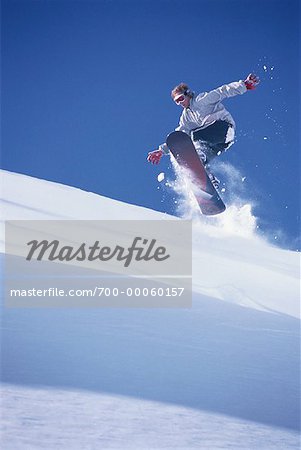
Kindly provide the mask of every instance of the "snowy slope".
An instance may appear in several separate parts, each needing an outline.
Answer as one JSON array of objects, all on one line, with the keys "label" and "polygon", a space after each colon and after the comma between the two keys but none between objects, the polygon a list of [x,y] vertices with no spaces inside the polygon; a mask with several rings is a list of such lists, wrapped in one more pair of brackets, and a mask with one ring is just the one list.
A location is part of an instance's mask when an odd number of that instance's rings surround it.
[{"label": "snowy slope", "polygon": [[[274,247],[255,235],[256,226],[248,205],[240,209],[230,208],[227,213],[211,222],[199,220],[193,222],[193,308],[185,310],[3,310],[1,323],[2,341],[2,388],[3,414],[2,449],[72,448],[77,449],[133,448],[272,449],[298,448],[299,402],[299,254]],[[3,219],[124,219],[165,220],[168,216],[145,208],[129,205],[70,187],[2,171],[1,204]]]}]

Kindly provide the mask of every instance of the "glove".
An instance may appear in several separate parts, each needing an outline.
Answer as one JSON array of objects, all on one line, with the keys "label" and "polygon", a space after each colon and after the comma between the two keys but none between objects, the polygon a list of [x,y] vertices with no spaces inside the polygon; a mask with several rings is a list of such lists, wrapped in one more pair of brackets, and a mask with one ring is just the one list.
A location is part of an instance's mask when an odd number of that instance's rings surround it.
[{"label": "glove", "polygon": [[250,73],[252,74],[247,75],[249,76],[244,81],[245,85],[248,90],[254,90],[260,82],[259,77],[258,77],[254,74]]},{"label": "glove", "polygon": [[156,150],[149,153],[147,158],[148,162],[152,163],[153,164],[159,164],[160,161],[163,154],[163,151],[159,149],[160,150]]}]

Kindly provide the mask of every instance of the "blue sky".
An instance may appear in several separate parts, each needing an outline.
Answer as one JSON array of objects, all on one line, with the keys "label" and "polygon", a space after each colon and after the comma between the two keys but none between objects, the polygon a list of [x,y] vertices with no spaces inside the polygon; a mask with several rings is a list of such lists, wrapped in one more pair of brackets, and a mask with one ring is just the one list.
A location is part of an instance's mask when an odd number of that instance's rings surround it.
[{"label": "blue sky", "polygon": [[242,79],[254,70],[263,82],[256,91],[227,100],[225,104],[235,118],[237,125],[237,142],[222,159],[236,166],[246,178],[246,195],[256,203],[255,211],[262,231],[278,235],[281,244],[296,250],[299,230],[300,203],[299,76],[299,2],[292,0],[276,1],[272,0],[148,1],[113,0],[78,1],[68,0],[4,1],[2,8],[2,168],[74,186],[127,202],[171,213],[175,212],[174,199],[156,180],[160,171],[172,176],[169,158],[165,158],[160,167],[153,167],[146,162],[147,153],[164,141],[166,136],[177,124],[181,110],[170,100],[170,90],[181,81],[185,81],[197,92],[209,90],[231,81]]}]

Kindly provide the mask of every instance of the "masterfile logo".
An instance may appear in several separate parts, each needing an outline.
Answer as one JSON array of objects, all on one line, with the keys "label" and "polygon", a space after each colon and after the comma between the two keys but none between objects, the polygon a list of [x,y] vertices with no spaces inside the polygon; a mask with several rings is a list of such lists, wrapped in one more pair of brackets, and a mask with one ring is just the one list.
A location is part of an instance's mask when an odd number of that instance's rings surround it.
[{"label": "masterfile logo", "polygon": [[83,261],[87,260],[92,261],[98,260],[105,261],[109,261],[114,258],[124,264],[124,267],[128,267],[131,263],[133,259],[137,261],[149,261],[153,259],[158,262],[163,261],[171,257],[167,254],[165,246],[157,246],[157,239],[148,240],[141,237],[135,237],[131,245],[127,248],[117,245],[112,248],[108,246],[101,246],[99,241],[95,241],[92,246],[85,242],[77,246],[60,245],[60,240],[53,240],[52,242],[45,240],[40,241],[32,240],[26,244],[31,247],[26,259],[30,261],[33,259],[41,260],[46,258],[50,261],[58,260],[62,262],[75,260],[79,261]]},{"label": "masterfile logo", "polygon": [[5,273],[6,285],[6,305],[12,307],[176,307],[189,307],[191,303],[191,222],[178,220],[142,221],[61,221],[6,221]]}]

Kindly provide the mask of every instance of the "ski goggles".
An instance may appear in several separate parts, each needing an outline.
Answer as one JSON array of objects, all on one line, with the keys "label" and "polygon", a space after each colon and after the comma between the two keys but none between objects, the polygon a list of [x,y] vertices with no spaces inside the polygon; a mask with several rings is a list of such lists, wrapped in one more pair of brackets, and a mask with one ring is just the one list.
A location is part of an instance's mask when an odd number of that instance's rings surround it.
[{"label": "ski goggles", "polygon": [[175,103],[178,104],[182,102],[183,100],[184,102],[185,96],[186,98],[185,94],[181,94],[177,95],[174,99]]}]

